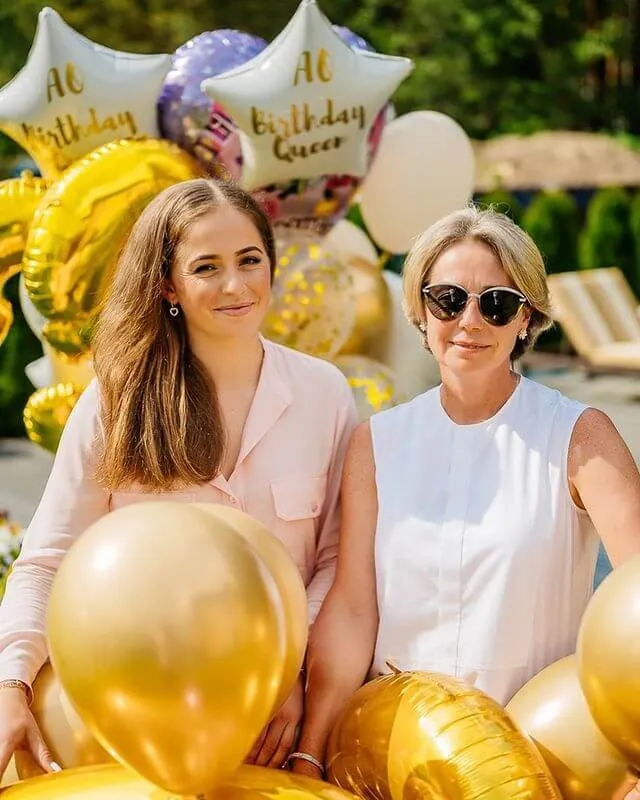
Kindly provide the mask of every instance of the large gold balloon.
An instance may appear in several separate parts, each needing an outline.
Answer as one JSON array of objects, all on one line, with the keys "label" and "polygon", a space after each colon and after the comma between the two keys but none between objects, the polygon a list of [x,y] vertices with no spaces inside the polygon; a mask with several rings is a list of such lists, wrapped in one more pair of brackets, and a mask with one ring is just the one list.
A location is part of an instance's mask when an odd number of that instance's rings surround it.
[{"label": "large gold balloon", "polygon": [[101,147],[73,164],[45,195],[35,214],[25,249],[23,270],[26,289],[35,307],[49,320],[43,331],[44,338],[57,349],[73,355],[87,350],[86,330],[111,280],[118,252],[135,219],[152,198],[169,185],[198,176],[201,170],[185,152],[167,140],[139,139],[115,141]]},{"label": "large gold balloon", "polygon": [[263,333],[269,339],[314,356],[330,358],[338,353],[349,337],[355,320],[355,299],[352,273],[339,257],[326,252],[315,242],[301,234],[298,239],[291,238],[280,246],[274,278],[272,303],[263,324]]},{"label": "large gold balloon", "polygon": [[380,266],[358,257],[349,257],[346,264],[353,277],[355,301],[355,320],[350,335],[340,351],[341,355],[355,354],[370,355],[372,350],[388,333],[390,323],[391,301],[389,289],[384,279]]},{"label": "large gold balloon", "polygon": [[404,399],[396,390],[396,380],[393,371],[385,365],[366,356],[356,355],[339,355],[332,361],[345,376],[353,392],[361,421],[368,419],[372,414],[395,406]]},{"label": "large gold balloon", "polygon": [[24,409],[23,416],[26,433],[29,439],[50,452],[55,453],[57,449],[64,427],[84,387],[69,383],[57,383],[52,386],[40,389],[31,395]]},{"label": "large gold balloon", "polygon": [[583,691],[595,721],[614,747],[623,753],[636,768],[640,768],[640,554],[616,568],[600,585],[588,604],[582,619],[577,645],[578,672]]},{"label": "large gold balloon", "polygon": [[[177,800],[179,799],[150,784],[142,778],[121,765],[114,764],[100,767],[76,768],[26,781],[0,790],[1,800]],[[350,794],[325,782],[292,774],[282,770],[246,766],[241,768],[225,782],[211,791],[198,796],[198,800],[350,800],[356,799]]]},{"label": "large gold balloon", "polygon": [[28,231],[36,208],[49,184],[43,179],[34,177],[30,171],[24,171],[19,178],[8,179],[0,182],[0,346],[6,337],[13,321],[13,313],[11,305],[2,295],[4,286],[9,279],[20,271],[22,264],[23,252]]},{"label": "large gold balloon", "polygon": [[76,542],[63,561],[53,582],[48,611],[49,648],[53,664],[67,696],[96,738],[123,763],[163,789],[180,794],[197,794],[212,788],[240,765],[268,720],[280,683],[284,660],[284,624],[281,603],[271,575],[247,541],[220,520],[184,502],[152,501],[133,504],[113,511],[94,523]]},{"label": "large gold balloon", "polygon": [[[80,719],[68,700],[50,663],[48,661],[40,670],[33,684],[33,700],[31,709],[39,729],[55,761],[65,768],[108,763],[114,760],[101,746]],[[20,779],[27,779],[44,773],[28,750],[18,750],[14,755],[17,774]]]},{"label": "large gold balloon", "polygon": [[299,570],[283,543],[257,520],[251,516],[239,510],[218,504],[206,503],[196,503],[196,507],[222,520],[248,541],[269,570],[279,591],[283,606],[286,642],[284,667],[280,688],[274,704],[274,712],[278,710],[284,701],[288,698],[300,675],[306,652],[308,633],[308,607],[305,587]]},{"label": "large gold balloon", "polygon": [[346,705],[333,730],[328,745],[327,762],[329,779],[367,800],[511,800],[561,800],[561,796],[543,759],[531,741],[516,727],[502,707],[479,690],[455,678],[428,672],[407,672],[383,676],[372,681],[357,692]]},{"label": "large gold balloon", "polygon": [[580,686],[575,656],[571,655],[554,663],[536,675],[512,698],[506,709],[513,720],[531,737],[544,758],[555,779],[564,800],[621,800],[636,782],[627,761],[606,739],[593,720]]}]

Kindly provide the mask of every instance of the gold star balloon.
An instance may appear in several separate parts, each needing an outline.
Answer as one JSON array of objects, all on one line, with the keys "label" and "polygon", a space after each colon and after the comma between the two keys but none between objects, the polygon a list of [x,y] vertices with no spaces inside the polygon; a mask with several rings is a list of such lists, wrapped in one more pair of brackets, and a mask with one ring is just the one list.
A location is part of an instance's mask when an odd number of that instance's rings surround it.
[{"label": "gold star balloon", "polygon": [[292,179],[309,179],[328,174],[363,176],[367,171],[369,151],[367,139],[376,116],[413,67],[411,60],[352,48],[343,41],[313,0],[302,0],[295,14],[280,35],[260,54],[242,66],[203,81],[202,89],[217,101],[234,120],[239,129],[243,160],[242,182],[247,190]]},{"label": "gold star balloon", "polygon": [[113,140],[139,136],[158,137],[156,101],[171,63],[170,55],[142,55],[116,51],[92,42],[67,25],[53,9],[46,7],[40,12],[35,36],[26,64],[18,74],[0,90],[0,129],[14,140],[33,157],[45,177],[56,177],[70,164],[94,149]]}]

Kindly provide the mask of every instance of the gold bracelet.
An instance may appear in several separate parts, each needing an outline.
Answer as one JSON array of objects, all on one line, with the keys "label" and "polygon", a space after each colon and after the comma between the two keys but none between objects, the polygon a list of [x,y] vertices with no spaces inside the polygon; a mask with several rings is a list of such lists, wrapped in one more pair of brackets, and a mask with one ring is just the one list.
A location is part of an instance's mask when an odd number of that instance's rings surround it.
[{"label": "gold bracelet", "polygon": [[30,707],[33,697],[31,687],[24,681],[17,679],[5,679],[0,681],[0,690],[14,688],[21,689],[25,695],[28,704]]}]

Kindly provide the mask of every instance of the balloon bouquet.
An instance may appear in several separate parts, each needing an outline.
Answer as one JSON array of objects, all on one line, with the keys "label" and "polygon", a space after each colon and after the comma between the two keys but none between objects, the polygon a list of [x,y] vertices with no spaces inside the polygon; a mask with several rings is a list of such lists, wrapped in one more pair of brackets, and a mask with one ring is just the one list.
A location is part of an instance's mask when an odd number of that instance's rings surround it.
[{"label": "balloon bouquet", "polygon": [[[25,173],[0,185],[0,344],[13,321],[11,307],[1,296],[2,285],[20,271],[20,303],[29,325],[42,342],[44,357],[26,368],[37,390],[26,404],[25,423],[29,438],[54,452],[67,415],[92,376],[90,340],[91,324],[109,283],[120,246],[140,210],[167,185],[202,175],[237,182],[260,198],[275,227],[279,254],[272,307],[262,331],[268,338],[335,362],[351,382],[363,418],[425,388],[425,359],[417,337],[401,317],[399,276],[381,268],[379,251],[406,252],[414,236],[435,219],[469,201],[473,185],[473,156],[468,137],[452,119],[436,112],[419,111],[396,118],[389,98],[413,68],[410,59],[379,54],[351,30],[330,24],[313,0],[303,0],[287,26],[270,44],[249,33],[232,30],[205,31],[180,47],[172,56],[128,54],[97,45],[73,30],[49,7],[40,12],[35,38],[26,65],[0,92],[0,129],[21,145],[35,161],[43,177]],[[345,217],[357,198],[371,237]]]}]

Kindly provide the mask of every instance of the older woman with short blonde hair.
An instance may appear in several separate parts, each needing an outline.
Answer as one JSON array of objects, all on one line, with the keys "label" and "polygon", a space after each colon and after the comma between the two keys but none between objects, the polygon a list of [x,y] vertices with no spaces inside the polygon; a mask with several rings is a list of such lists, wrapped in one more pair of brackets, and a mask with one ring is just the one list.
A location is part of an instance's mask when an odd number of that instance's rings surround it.
[{"label": "older woman with short blonde hair", "polygon": [[420,329],[439,366],[442,383],[409,402],[376,415],[356,429],[348,449],[342,485],[342,525],[336,577],[313,629],[308,659],[308,692],[299,748],[321,761],[330,728],[346,699],[368,678],[388,671],[390,663],[403,670],[426,670],[459,676],[505,704],[535,673],[574,650],[581,616],[590,597],[600,538],[614,566],[640,551],[640,474],[629,451],[608,416],[514,372],[513,363],[550,323],[548,289],[542,257],[530,237],[503,214],[471,207],[447,216],[423,233],[408,256],[404,273],[404,303],[408,320]]}]

